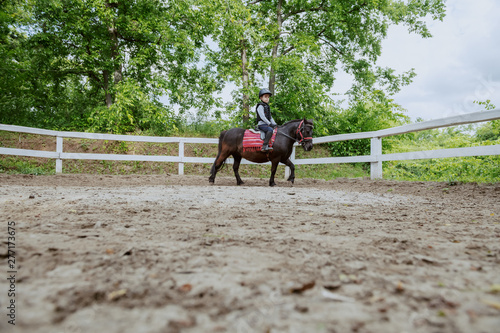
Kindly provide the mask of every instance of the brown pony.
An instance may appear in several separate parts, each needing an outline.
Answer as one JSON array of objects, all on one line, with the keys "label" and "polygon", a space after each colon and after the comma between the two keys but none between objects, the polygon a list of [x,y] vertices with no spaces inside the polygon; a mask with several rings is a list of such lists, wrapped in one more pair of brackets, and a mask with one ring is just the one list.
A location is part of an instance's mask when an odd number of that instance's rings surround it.
[{"label": "brown pony", "polygon": [[219,139],[218,154],[211,169],[210,183],[214,183],[216,175],[228,157],[232,155],[234,159],[233,169],[237,182],[237,186],[243,184],[238,171],[242,157],[254,163],[265,163],[270,161],[272,165],[271,170],[271,176],[269,182],[269,186],[276,186],[274,179],[277,167],[280,162],[291,168],[291,173],[288,181],[294,182],[295,176],[295,167],[289,158],[292,152],[294,142],[300,143],[305,151],[310,151],[313,146],[312,138],[313,126],[313,120],[301,119],[289,121],[278,128],[272,151],[268,152],[254,151],[243,151],[243,138],[245,129],[238,128],[234,128],[221,132]]}]

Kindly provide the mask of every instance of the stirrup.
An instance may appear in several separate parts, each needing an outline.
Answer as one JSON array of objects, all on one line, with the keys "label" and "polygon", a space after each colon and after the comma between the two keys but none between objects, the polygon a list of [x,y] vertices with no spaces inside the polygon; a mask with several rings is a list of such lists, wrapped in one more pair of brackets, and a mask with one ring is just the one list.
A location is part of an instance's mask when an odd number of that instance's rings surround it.
[{"label": "stirrup", "polygon": [[261,150],[263,152],[269,152],[273,150],[273,148],[268,145],[266,145],[262,147]]}]

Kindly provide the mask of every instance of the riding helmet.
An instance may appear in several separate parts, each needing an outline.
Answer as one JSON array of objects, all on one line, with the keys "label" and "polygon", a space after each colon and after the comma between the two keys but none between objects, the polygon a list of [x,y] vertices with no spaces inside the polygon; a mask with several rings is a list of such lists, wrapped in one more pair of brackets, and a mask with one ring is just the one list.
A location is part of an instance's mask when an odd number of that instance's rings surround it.
[{"label": "riding helmet", "polygon": [[262,95],[267,94],[272,95],[271,91],[268,89],[266,88],[264,88],[260,90],[259,93],[259,99]]}]

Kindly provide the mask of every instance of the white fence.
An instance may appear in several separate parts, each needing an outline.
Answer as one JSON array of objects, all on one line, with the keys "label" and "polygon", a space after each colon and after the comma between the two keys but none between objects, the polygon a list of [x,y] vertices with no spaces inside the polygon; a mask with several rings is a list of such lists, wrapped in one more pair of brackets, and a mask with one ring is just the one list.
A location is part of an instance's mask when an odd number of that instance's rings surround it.
[{"label": "white fence", "polygon": [[[213,163],[215,158],[191,157],[184,156],[184,143],[218,144],[218,139],[202,138],[161,137],[120,135],[54,131],[27,127],[0,124],[0,130],[7,131],[52,136],[56,137],[56,151],[43,151],[0,147],[0,155],[12,155],[33,157],[50,158],[56,159],[56,173],[62,173],[62,160],[67,159],[92,160],[135,161],[170,162],[178,163],[178,171],[180,175],[184,174],[184,163]],[[363,156],[315,158],[311,159],[295,159],[295,146],[291,158],[295,165],[371,162],[371,179],[382,178],[382,161],[388,161],[473,156],[500,155],[500,145],[446,149],[390,154],[382,154],[382,138],[384,137],[425,130],[500,119],[500,109],[464,114],[456,116],[401,126],[377,131],[319,137],[313,139],[314,144],[371,138],[371,154]],[[169,143],[179,143],[179,156],[127,155],[115,154],[65,153],[63,149],[63,138],[72,138],[142,142]],[[242,164],[254,164],[243,159]],[[290,168],[286,167],[285,178],[289,173]],[[228,159],[227,163],[233,163],[232,159]]]}]

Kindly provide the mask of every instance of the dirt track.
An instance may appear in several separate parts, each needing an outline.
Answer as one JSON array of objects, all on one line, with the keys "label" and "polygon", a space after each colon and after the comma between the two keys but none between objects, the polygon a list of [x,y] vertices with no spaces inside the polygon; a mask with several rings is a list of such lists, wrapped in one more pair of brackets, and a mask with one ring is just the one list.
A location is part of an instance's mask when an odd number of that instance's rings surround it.
[{"label": "dirt track", "polygon": [[[245,186],[237,187],[233,178],[217,178],[214,186],[209,186],[208,177],[63,175],[59,176],[16,176],[0,174],[0,203],[4,222],[1,257],[0,299],[2,310],[0,332],[350,332],[499,332],[500,321],[500,185],[459,185],[339,179],[329,182],[298,178],[294,187],[279,179],[277,187],[268,188],[266,179],[247,179]],[[16,327],[9,325],[6,318],[7,290],[7,221],[16,222]]]}]

